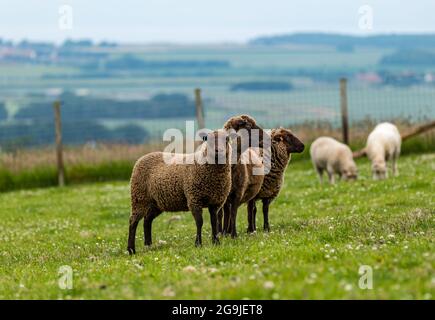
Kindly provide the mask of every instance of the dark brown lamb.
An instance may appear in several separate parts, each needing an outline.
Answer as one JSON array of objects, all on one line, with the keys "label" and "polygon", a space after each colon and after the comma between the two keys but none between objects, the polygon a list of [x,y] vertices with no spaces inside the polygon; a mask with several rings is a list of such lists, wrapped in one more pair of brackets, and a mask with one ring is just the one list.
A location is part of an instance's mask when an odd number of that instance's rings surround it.
[{"label": "dark brown lamb", "polygon": [[[196,222],[197,232],[195,244],[199,247],[202,243],[201,233],[203,223],[202,208],[208,207],[210,213],[213,243],[219,243],[217,235],[217,212],[224,204],[231,188],[231,167],[229,160],[231,156],[231,148],[228,133],[222,130],[207,133],[205,141],[194,154],[176,154],[174,160],[189,160],[196,159],[189,164],[168,163],[167,158],[171,153],[154,152],[141,157],[134,166],[131,179],[131,203],[132,209],[130,219],[128,246],[129,254],[135,253],[135,237],[137,226],[140,220],[144,217],[144,243],[148,246],[152,244],[152,223],[155,218],[164,211],[174,212],[179,211],[191,211]],[[225,164],[215,164],[213,162],[224,156],[227,158]]]},{"label": "dark brown lamb", "polygon": [[[231,233],[232,238],[237,236],[236,227],[237,211],[241,204],[245,203],[252,199],[259,192],[265,175],[253,175],[254,168],[264,170],[260,157],[262,152],[263,138],[266,134],[270,138],[250,115],[239,115],[231,118],[224,124],[223,129],[228,130],[232,129],[239,133],[241,129],[245,129],[247,134],[248,142],[242,146],[241,137],[238,138],[236,146],[237,154],[236,164],[232,164],[232,188],[224,207],[219,211],[218,218],[218,226],[219,232],[226,234]],[[258,131],[258,145],[252,145],[254,142],[252,136],[253,129]],[[221,220],[224,215],[224,221]]]},{"label": "dark brown lamb", "polygon": [[[243,204],[254,198],[260,190],[264,179],[264,174],[254,174],[253,169],[265,170],[260,157],[260,148],[248,148],[240,158],[237,164],[233,164],[231,169],[232,179],[232,185],[230,193],[224,206],[219,212],[218,217],[218,230],[224,234],[230,234],[233,238],[237,237],[236,225],[238,208]],[[223,227],[222,224],[222,216],[224,216]]]},{"label": "dark brown lamb", "polygon": [[291,131],[283,128],[273,129],[271,133],[272,140],[271,147],[271,165],[270,172],[265,177],[261,189],[254,199],[250,200],[248,203],[248,232],[254,232],[256,229],[256,206],[255,204],[257,200],[262,200],[263,204],[264,230],[269,231],[270,229],[268,217],[270,204],[278,195],[281,189],[283,183],[285,171],[291,158],[291,153],[301,153],[304,149],[304,145],[297,137],[293,135]]}]

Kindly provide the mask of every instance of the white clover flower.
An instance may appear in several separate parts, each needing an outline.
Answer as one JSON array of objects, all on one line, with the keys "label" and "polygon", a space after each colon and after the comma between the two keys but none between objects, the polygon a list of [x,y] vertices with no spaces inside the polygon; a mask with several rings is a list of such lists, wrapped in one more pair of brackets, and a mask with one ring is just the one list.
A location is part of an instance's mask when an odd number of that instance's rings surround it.
[{"label": "white clover flower", "polygon": [[275,284],[271,281],[266,281],[265,283],[264,281],[263,287],[268,290],[270,290],[274,288],[275,286]]}]

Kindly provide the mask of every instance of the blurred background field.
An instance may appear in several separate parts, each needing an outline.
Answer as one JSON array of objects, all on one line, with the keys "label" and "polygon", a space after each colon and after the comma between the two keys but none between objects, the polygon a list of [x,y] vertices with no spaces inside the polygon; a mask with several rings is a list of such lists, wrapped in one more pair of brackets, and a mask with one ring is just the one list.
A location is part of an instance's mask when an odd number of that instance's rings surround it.
[{"label": "blurred background field", "polygon": [[[53,102],[61,99],[62,128],[67,179],[72,182],[128,178],[128,173],[135,160],[145,152],[162,149],[162,133],[169,128],[185,129],[186,121],[196,121],[194,88],[201,88],[206,128],[219,128],[230,116],[243,113],[252,114],[264,128],[289,127],[308,144],[319,135],[327,134],[341,139],[341,124],[339,78],[345,77],[348,81],[348,102],[351,146],[355,149],[362,146],[369,131],[380,121],[393,121],[403,132],[435,118],[435,36],[428,35],[356,37],[321,34],[297,34],[286,37],[269,37],[257,38],[245,44],[179,45],[163,44],[132,45],[84,40],[67,40],[60,44],[24,41],[14,43],[5,39],[0,41],[0,191],[23,187],[51,185],[55,179],[54,127]],[[405,153],[435,150],[434,133],[430,132],[406,142],[403,149]]]}]

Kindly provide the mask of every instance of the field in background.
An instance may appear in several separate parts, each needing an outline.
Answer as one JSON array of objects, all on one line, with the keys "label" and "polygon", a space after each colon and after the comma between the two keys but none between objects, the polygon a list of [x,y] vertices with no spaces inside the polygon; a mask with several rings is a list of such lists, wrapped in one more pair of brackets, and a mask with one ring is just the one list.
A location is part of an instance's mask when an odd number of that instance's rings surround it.
[{"label": "field in background", "polygon": [[[53,101],[59,98],[64,100],[61,108],[67,183],[77,183],[128,179],[134,161],[146,152],[162,149],[162,133],[169,128],[185,129],[186,120],[195,121],[194,88],[201,88],[206,128],[220,128],[229,117],[239,114],[251,114],[264,129],[282,126],[292,129],[307,145],[318,136],[327,135],[341,139],[341,124],[339,78],[345,76],[348,80],[348,101],[351,148],[357,149],[363,146],[368,133],[380,121],[394,121],[403,133],[414,126],[435,119],[435,69],[433,64],[423,60],[407,62],[397,65],[382,64],[383,59],[402,50],[396,47],[354,45],[350,48],[342,48],[334,45],[288,44],[279,46],[239,44],[182,46],[174,45],[83,46],[71,44],[54,50],[59,59],[22,62],[0,61],[0,191],[26,188],[52,186],[56,184],[54,141]],[[427,152],[435,149],[434,131],[406,142],[403,148],[404,153]],[[259,82],[271,87],[267,90],[234,90],[234,86]],[[273,90],[273,83],[290,85],[288,91]]]},{"label": "field in background", "polygon": [[[394,52],[392,48],[356,47],[350,52],[340,52],[333,46],[296,45],[278,46],[255,46],[231,44],[221,45],[176,46],[172,45],[124,46],[106,49],[98,48],[98,52],[106,52],[108,62],[130,55],[149,63],[174,63],[175,67],[166,66],[143,68],[130,68],[101,73],[88,68],[78,66],[36,65],[26,64],[8,65],[0,64],[0,104],[4,102],[10,116],[30,103],[44,97],[45,104],[50,107],[55,97],[56,89],[79,93],[90,99],[136,100],[144,101],[158,94],[182,94],[193,101],[195,88],[200,87],[203,93],[206,126],[217,129],[230,116],[240,113],[251,114],[267,127],[300,124],[307,121],[327,121],[336,127],[340,123],[338,79],[342,76],[349,77],[349,113],[351,122],[359,122],[367,118],[376,121],[396,119],[418,122],[435,118],[435,83],[408,85],[388,85],[359,81],[356,75],[374,72],[388,72],[411,73],[415,71],[431,73],[435,71],[432,65],[400,66],[385,66],[379,64],[383,57]],[[146,131],[147,141],[160,138],[164,130],[170,127],[183,129],[186,117],[170,118],[164,115],[160,118],[127,119],[114,117],[94,119],[108,131],[126,125],[135,125]],[[271,91],[231,91],[233,85],[252,81],[292,83],[293,89],[287,92]],[[34,120],[6,119],[0,119],[0,126],[29,122]],[[77,124],[78,131],[92,131],[92,127]],[[48,135],[44,127],[32,132],[41,135]],[[179,66],[183,63],[192,63],[193,67]],[[210,62],[221,62],[225,66],[215,65]],[[202,63],[207,65],[195,67],[195,63]],[[93,53],[92,49],[79,49]],[[71,116],[65,121],[73,121]],[[68,108],[67,100],[64,108]],[[29,95],[43,95],[37,97]]]},{"label": "field in background", "polygon": [[[220,247],[213,247],[210,240],[209,214],[204,210],[203,248],[194,248],[195,223],[190,213],[164,213],[155,220],[153,226],[154,245],[150,250],[142,247],[142,231],[139,227],[137,242],[138,253],[132,257],[125,253],[129,211],[129,190],[127,182],[106,183],[11,192],[0,194],[2,222],[0,226],[0,299],[120,299],[196,299],[201,298],[248,299],[434,299],[434,215],[435,201],[433,190],[435,154],[404,156],[399,161],[400,176],[384,181],[371,181],[367,159],[359,159],[360,178],[357,182],[320,186],[309,161],[298,161],[290,164],[281,194],[272,205],[270,216],[272,232],[267,235],[260,230],[254,235],[246,235],[246,207],[239,210],[239,238],[235,240],[224,238]],[[66,265],[73,269],[73,290],[61,290],[58,286],[59,268]],[[373,290],[363,290],[358,287],[360,276],[358,272],[361,265],[371,266],[373,273]],[[262,226],[261,213],[257,225]]]}]

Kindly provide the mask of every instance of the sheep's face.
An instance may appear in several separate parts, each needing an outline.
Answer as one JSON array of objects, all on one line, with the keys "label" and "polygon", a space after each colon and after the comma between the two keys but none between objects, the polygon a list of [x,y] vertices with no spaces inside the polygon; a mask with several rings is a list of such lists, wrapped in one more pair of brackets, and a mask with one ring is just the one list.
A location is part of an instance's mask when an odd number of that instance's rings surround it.
[{"label": "sheep's face", "polygon": [[257,125],[255,120],[251,117],[247,115],[238,115],[240,116],[235,116],[229,119],[224,125],[224,129],[227,130],[234,129],[232,130],[238,131],[242,129],[245,129],[249,131],[252,129],[260,129]]},{"label": "sheep's face", "polygon": [[238,135],[236,134],[230,134],[224,130],[217,130],[201,135],[206,147],[205,151],[207,159],[207,163],[212,164],[223,164],[230,163],[232,150],[231,145],[232,140]]},{"label": "sheep's face", "polygon": [[[248,144],[243,146],[258,147],[264,148],[262,147],[265,140],[267,144],[270,140],[270,136],[256,123],[255,119],[248,115],[239,115],[231,118],[225,123],[223,128],[228,131],[232,131],[233,130],[239,134]],[[245,152],[244,148],[241,152]]]},{"label": "sheep's face", "polygon": [[342,171],[343,180],[348,181],[353,181],[357,180],[358,174],[356,165],[352,165]]},{"label": "sheep's face", "polygon": [[285,144],[287,149],[288,154],[295,153],[300,153],[304,151],[304,145],[290,130],[282,128],[278,128],[280,129],[276,129],[272,130],[271,137],[272,135],[272,140],[276,142],[281,142]]},{"label": "sheep's face", "polygon": [[372,171],[374,181],[375,180],[382,180],[387,178],[387,170],[385,161],[383,162],[374,162],[372,166]]}]

